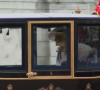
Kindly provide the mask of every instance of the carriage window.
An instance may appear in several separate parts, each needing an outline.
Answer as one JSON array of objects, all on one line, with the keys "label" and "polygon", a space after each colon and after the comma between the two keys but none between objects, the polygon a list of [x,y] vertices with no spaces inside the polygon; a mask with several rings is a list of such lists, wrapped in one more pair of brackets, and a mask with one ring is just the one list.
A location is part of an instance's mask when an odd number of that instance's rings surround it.
[{"label": "carriage window", "polygon": [[85,26],[86,25],[80,26],[82,25],[78,26],[77,31],[77,40],[76,40],[78,48],[77,47],[78,53],[77,51],[78,56],[77,54],[77,60],[76,58],[77,62],[77,67],[78,71],[84,71],[89,70],[87,71],[99,70],[100,68],[100,26],[91,25]]},{"label": "carriage window", "polygon": [[68,25],[69,26],[65,25],[67,26],[61,25],[45,25],[47,26],[41,25],[33,25],[32,30],[32,62],[33,60],[32,64],[34,64],[33,67],[38,66],[50,66],[52,68],[54,68],[50,65],[55,66],[59,69],[60,67],[58,66],[63,66],[67,67],[68,70],[70,67],[70,51],[69,53],[70,47],[70,28],[69,30],[70,26]]},{"label": "carriage window", "polygon": [[22,46],[21,41],[22,43],[21,39],[22,41],[22,35],[21,31],[22,33],[22,28],[1,28],[0,31],[0,66],[9,66],[22,65]]},{"label": "carriage window", "polygon": [[50,28],[50,30],[52,31],[48,32],[48,29],[45,29],[37,27],[35,32],[35,30],[33,30],[34,35],[32,36],[34,36],[34,40],[36,40],[36,47],[34,44],[34,59],[37,58],[37,62],[36,62],[33,64],[40,65],[66,65],[67,56],[66,45],[67,42],[66,37],[66,27],[59,28],[53,27],[55,28]]},{"label": "carriage window", "polygon": [[19,77],[25,78],[27,77],[26,74],[27,69],[26,71],[27,66],[24,65],[28,65],[24,62],[27,62],[26,57],[27,57],[26,52],[26,42],[25,42],[27,37],[25,37],[26,31],[25,26],[26,25],[22,23],[16,24],[10,23],[12,24],[5,23],[7,24],[0,24],[0,77],[3,78],[19,78]]}]

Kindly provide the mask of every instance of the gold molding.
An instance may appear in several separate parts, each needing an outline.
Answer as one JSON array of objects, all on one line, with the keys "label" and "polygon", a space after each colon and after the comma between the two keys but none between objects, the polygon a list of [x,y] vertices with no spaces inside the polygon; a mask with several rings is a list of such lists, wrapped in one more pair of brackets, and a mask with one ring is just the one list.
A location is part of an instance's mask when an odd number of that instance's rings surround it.
[{"label": "gold molding", "polygon": [[28,80],[28,78],[0,78],[0,80]]},{"label": "gold molding", "polygon": [[7,87],[7,90],[12,90],[13,88],[13,87],[10,83]]},{"label": "gold molding", "polygon": [[84,90],[92,90],[91,87],[92,86],[88,83],[86,86],[86,89]]},{"label": "gold molding", "polygon": [[72,78],[71,76],[35,76],[31,78],[0,78],[0,80],[31,80],[29,79],[34,80],[41,79],[39,80],[45,79],[43,80],[50,79],[60,79],[58,80],[63,79],[72,79],[70,80],[79,79],[100,79],[100,76],[90,77],[76,77]]},{"label": "gold molding", "polygon": [[48,80],[52,79],[53,80],[54,79],[56,80],[60,79],[58,80],[63,79],[72,79],[72,76],[32,76],[34,77],[30,77],[29,79],[34,80]]},{"label": "gold molding", "polygon": [[54,80],[52,79],[58,79],[56,80],[60,79],[58,80],[63,79],[71,79],[72,80],[77,79],[79,80],[82,79],[80,80],[85,79],[99,79],[100,77],[100,76],[92,77],[77,77],[65,76],[35,76],[30,78],[31,80],[35,80],[40,79],[40,80],[44,79],[45,80],[50,79]]},{"label": "gold molding", "polygon": [[67,76],[35,76],[31,78],[0,78],[0,80],[31,80],[29,79],[34,80],[41,79],[39,80],[46,79],[60,79],[58,80],[63,79],[72,79],[70,80],[79,79],[100,79],[100,76],[90,77],[75,77],[73,78],[70,76],[65,77]]},{"label": "gold molding", "polygon": [[70,46],[71,50],[71,56],[70,54],[71,58],[70,56],[71,60],[71,64],[70,62],[71,66],[71,75],[69,76],[37,76],[29,77],[28,75],[28,78],[35,79],[70,79],[74,77],[74,65],[73,67],[74,63],[74,35],[73,37],[74,33],[74,20],[65,20],[67,21],[63,20],[61,21],[28,21],[28,73],[32,72],[31,69],[31,25],[34,24],[41,24],[50,23],[50,24],[54,23],[58,24],[56,23],[62,23],[66,24],[70,23],[71,25],[71,48]]},{"label": "gold molding", "polygon": [[37,74],[37,72],[32,72],[25,74],[27,75],[29,79],[33,76],[36,76]]},{"label": "gold molding", "polygon": [[[31,71],[31,24],[32,23],[28,22],[28,73],[32,72]],[[29,76],[28,77],[29,79]]]},{"label": "gold molding", "polygon": [[100,76],[95,76],[93,77],[75,77],[72,79],[100,79]]},{"label": "gold molding", "polygon": [[71,68],[72,78],[74,78],[74,20],[71,24],[71,66],[72,64]]},{"label": "gold molding", "polygon": [[51,83],[49,86],[40,88],[37,90],[49,90],[47,89],[52,90],[65,90],[60,88],[61,87],[56,87]]},{"label": "gold molding", "polygon": [[55,23],[55,24],[59,23],[57,24],[61,23],[68,24],[66,23],[71,23],[71,24],[75,21],[73,20],[63,20],[61,21],[28,21],[28,25],[31,24],[44,24],[42,23],[46,24],[44,23],[51,23],[49,24]]}]

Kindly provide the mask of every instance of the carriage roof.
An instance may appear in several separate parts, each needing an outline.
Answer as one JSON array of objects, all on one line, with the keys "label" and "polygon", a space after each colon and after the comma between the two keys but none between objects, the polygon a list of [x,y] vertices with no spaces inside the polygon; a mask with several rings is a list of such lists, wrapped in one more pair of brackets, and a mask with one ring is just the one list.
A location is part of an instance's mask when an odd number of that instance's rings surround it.
[{"label": "carriage roof", "polygon": [[43,18],[87,18],[85,19],[92,18],[100,18],[100,16],[95,15],[81,14],[74,14],[60,13],[36,13],[38,14],[34,13],[13,13],[9,14],[0,14],[0,19],[10,19],[8,18],[14,19],[18,19],[16,18],[24,19],[22,18],[26,19],[24,18],[30,19]]}]

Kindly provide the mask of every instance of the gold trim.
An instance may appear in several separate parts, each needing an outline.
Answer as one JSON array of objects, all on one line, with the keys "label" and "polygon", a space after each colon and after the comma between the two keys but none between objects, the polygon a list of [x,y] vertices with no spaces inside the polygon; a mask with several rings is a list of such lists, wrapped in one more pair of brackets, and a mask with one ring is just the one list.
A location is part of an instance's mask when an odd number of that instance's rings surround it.
[{"label": "gold trim", "polygon": [[44,80],[49,79],[60,79],[58,80],[63,79],[72,79],[70,80],[79,79],[100,79],[100,76],[90,77],[76,77],[72,78],[72,76],[35,76],[31,78],[0,78],[0,80],[31,80],[29,79],[34,80],[36,80],[41,79],[39,80],[46,79]]},{"label": "gold trim", "polygon": [[12,90],[13,87],[10,83],[7,87],[7,90]]},{"label": "gold trim", "polygon": [[72,64],[71,68],[72,78],[74,78],[74,20],[71,24],[71,66]]},{"label": "gold trim", "polygon": [[65,90],[59,87],[55,87],[52,83],[50,85],[46,87],[42,87],[37,90]]},{"label": "gold trim", "polygon": [[86,86],[86,89],[84,90],[92,90],[91,87],[92,86],[88,83]]},{"label": "gold trim", "polygon": [[[74,56],[73,58],[74,52],[74,43],[73,45],[74,40],[74,36],[73,37],[72,32],[74,34],[74,20],[68,20],[64,21],[28,21],[28,73],[32,72],[31,69],[31,24],[37,24],[50,23],[50,24],[55,23],[66,23],[64,24],[70,23],[71,25],[71,76],[35,76],[30,78],[33,79],[69,79],[70,77],[70,79],[74,77],[74,66],[73,68],[74,62],[73,63],[74,59]],[[29,77],[28,76],[28,78],[29,78]]]},{"label": "gold trim", "polygon": [[7,87],[7,90],[12,90],[13,88],[13,87],[10,83]]},{"label": "gold trim", "polygon": [[72,76],[36,76],[29,78],[32,80],[36,80],[41,79],[39,80],[45,79],[43,80],[50,79],[60,79],[58,80],[63,79],[72,79],[70,80],[79,79],[99,79],[100,77],[100,76],[92,77],[76,77],[72,78]]},{"label": "gold trim", "polygon": [[100,76],[96,76],[92,77],[75,77],[72,79],[99,79],[100,77]]},{"label": "gold trim", "polygon": [[42,80],[42,79],[46,80],[49,79],[47,80],[52,79],[60,79],[58,80],[63,79],[72,79],[72,76],[33,76],[35,77],[30,77],[31,80]]},{"label": "gold trim", "polygon": [[42,23],[46,24],[44,23],[51,23],[49,24],[55,23],[55,24],[59,23],[63,23],[68,24],[66,23],[71,23],[75,20],[65,20],[67,21],[63,20],[65,21],[28,21],[28,25],[31,24],[44,24]]},{"label": "gold trim", "polygon": [[30,80],[27,78],[0,78],[0,80]]},{"label": "gold trim", "polygon": [[37,74],[37,72],[31,72],[26,74],[29,78],[33,76],[36,76]]},{"label": "gold trim", "polygon": [[[31,24],[32,23],[28,22],[28,73],[32,72],[31,71]],[[29,75],[28,78],[30,78]]]}]

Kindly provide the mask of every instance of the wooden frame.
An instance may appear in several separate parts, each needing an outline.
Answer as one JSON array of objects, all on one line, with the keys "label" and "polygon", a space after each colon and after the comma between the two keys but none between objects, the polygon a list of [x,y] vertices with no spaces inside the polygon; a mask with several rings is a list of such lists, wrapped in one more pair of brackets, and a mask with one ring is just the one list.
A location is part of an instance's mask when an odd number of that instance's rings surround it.
[{"label": "wooden frame", "polygon": [[66,79],[70,78],[70,80],[73,76],[74,78],[74,67],[73,69],[74,61],[73,63],[74,59],[74,55],[73,57],[74,53],[74,50],[73,52],[74,48],[74,35],[73,37],[74,33],[74,21],[73,20],[69,20],[63,21],[65,20],[59,21],[55,21],[51,20],[53,21],[47,20],[49,21],[45,20],[47,21],[28,21],[28,73],[32,72],[31,67],[31,25],[33,24],[37,24],[41,23],[39,24],[44,23],[52,23],[50,24],[54,23],[58,24],[56,23],[60,24],[59,23],[67,24],[68,23],[69,24],[70,22],[71,26],[71,41],[70,39],[71,43],[71,48],[70,46],[71,50],[71,57],[70,55],[71,61],[71,76],[30,76],[32,77],[28,76],[28,78],[33,79]]}]

